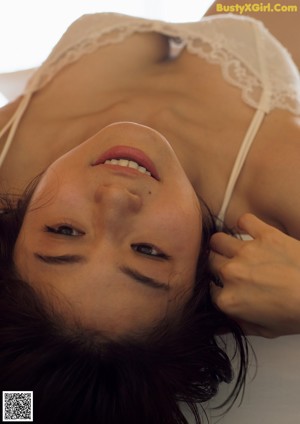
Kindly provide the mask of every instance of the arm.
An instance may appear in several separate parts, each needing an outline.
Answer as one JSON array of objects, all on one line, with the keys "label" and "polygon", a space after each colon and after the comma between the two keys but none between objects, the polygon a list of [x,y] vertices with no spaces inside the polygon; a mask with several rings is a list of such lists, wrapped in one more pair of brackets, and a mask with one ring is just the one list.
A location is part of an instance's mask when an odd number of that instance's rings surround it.
[{"label": "arm", "polygon": [[[269,30],[288,50],[291,54],[295,63],[300,70],[300,51],[299,47],[300,33],[300,4],[298,0],[270,0],[267,2],[260,2],[253,0],[216,0],[208,10],[205,16],[223,13],[226,12],[217,11],[218,7],[220,10],[220,5],[237,7],[235,5],[245,6],[243,14],[262,21]],[[274,9],[275,5],[280,5],[281,11],[262,11],[255,11],[255,5],[261,9],[264,5],[267,8],[270,3],[270,9]],[[241,14],[235,8],[236,12],[230,12],[232,13]],[[288,6],[290,11],[287,11]]]},{"label": "arm", "polygon": [[283,335],[300,333],[300,241],[294,239],[267,224],[250,214],[245,214],[240,219],[238,224],[240,229],[254,237],[250,242],[237,239],[224,233],[216,233],[211,239],[211,245],[213,252],[211,256],[211,264],[214,273],[219,276],[223,284],[222,288],[212,284],[211,291],[213,300],[220,309],[238,322],[247,334],[260,335],[266,337],[275,337]]}]

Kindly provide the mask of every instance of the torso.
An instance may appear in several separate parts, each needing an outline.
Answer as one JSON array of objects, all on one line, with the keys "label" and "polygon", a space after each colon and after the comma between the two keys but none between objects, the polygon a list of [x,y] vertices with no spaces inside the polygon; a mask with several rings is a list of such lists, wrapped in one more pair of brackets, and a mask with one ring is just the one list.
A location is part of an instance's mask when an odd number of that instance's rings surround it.
[{"label": "torso", "polygon": [[[21,191],[31,179],[56,159],[110,123],[118,121],[132,121],[151,126],[164,134],[174,148],[198,194],[203,197],[215,215],[219,211],[228,179],[239,147],[255,111],[242,101],[240,91],[224,81],[219,66],[209,64],[200,58],[185,51],[174,61],[168,60],[168,44],[166,38],[158,33],[133,35],[123,43],[109,46],[83,57],[77,62],[65,68],[47,85],[34,95],[17,132],[10,151],[0,173],[1,186],[10,191]],[[300,120],[284,110],[274,110],[266,118],[255,140],[240,176],[226,215],[226,224],[234,226],[238,217],[244,212],[250,211],[288,233],[300,239],[300,226],[297,221],[300,210],[298,187],[300,179],[299,159],[300,155]],[[0,113],[0,127],[6,122],[16,106],[17,102]],[[103,67],[103,63],[108,63],[107,68]]]}]

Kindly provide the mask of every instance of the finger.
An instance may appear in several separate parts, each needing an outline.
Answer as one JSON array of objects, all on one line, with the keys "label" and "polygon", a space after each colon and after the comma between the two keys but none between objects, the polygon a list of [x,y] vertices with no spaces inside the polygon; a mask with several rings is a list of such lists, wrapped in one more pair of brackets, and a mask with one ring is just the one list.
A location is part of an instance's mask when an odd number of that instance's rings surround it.
[{"label": "finger", "polygon": [[231,258],[235,256],[240,248],[243,242],[243,241],[232,236],[224,233],[222,232],[218,232],[220,233],[216,233],[211,237],[210,241],[210,245],[213,251],[218,253],[229,258]]},{"label": "finger", "polygon": [[218,300],[220,296],[221,296],[224,289],[221,287],[216,285],[212,282],[210,286],[210,292],[211,298],[213,302],[217,307],[218,305]]},{"label": "finger", "polygon": [[215,252],[211,252],[209,257],[211,272],[212,270],[213,274],[218,275],[219,272],[222,267],[228,260],[227,258],[220,254]]},{"label": "finger", "polygon": [[222,266],[229,260],[224,257],[216,253],[212,252],[210,255],[210,267],[212,274],[212,282],[215,286],[223,288],[224,286],[224,282],[220,275]]},{"label": "finger", "polygon": [[268,231],[274,228],[260,219],[254,215],[249,213],[246,213],[240,217],[237,223],[239,229],[243,232],[245,232],[254,238],[258,238],[260,236],[266,231]]}]

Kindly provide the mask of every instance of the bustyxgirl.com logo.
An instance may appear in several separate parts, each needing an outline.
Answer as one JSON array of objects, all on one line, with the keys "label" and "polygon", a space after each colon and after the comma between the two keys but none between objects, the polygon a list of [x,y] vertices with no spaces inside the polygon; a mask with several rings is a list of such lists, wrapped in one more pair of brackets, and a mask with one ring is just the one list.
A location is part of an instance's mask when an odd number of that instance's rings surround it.
[{"label": "bustyxgirl.com logo", "polygon": [[221,3],[216,3],[216,12],[223,13],[237,13],[242,14],[254,12],[255,13],[260,13],[264,12],[273,13],[271,12],[280,13],[293,13],[298,12],[298,5],[284,5],[277,3],[273,5],[270,3],[252,3],[236,4],[228,5]]}]

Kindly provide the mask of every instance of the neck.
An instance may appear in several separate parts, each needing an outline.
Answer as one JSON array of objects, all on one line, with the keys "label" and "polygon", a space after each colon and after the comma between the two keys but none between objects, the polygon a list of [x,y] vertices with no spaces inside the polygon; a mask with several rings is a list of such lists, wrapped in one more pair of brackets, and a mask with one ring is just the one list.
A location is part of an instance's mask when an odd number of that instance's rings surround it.
[{"label": "neck", "polygon": [[[120,99],[96,114],[85,114],[81,117],[54,119],[49,119],[46,112],[44,119],[39,118],[40,105],[35,100],[31,102],[30,112],[25,116],[20,126],[22,137],[16,136],[8,156],[0,173],[1,181],[7,185],[22,190],[27,183],[59,157],[79,144],[108,124],[119,121],[134,121],[151,127],[162,133],[170,142],[197,194],[204,199],[214,213],[218,212],[233,163],[245,131],[253,113],[252,109],[243,104],[238,93],[237,100],[238,106],[229,108],[220,101],[218,92],[220,88],[216,87],[212,96],[210,87],[208,94],[203,90],[201,102],[193,102],[189,96],[186,100],[183,95],[179,106],[170,101],[170,97],[161,91],[152,97],[141,89],[140,95],[125,93],[125,99]],[[0,110],[0,125],[5,125],[15,111],[21,99],[17,100]],[[2,137],[0,148],[3,147],[6,137]],[[27,115],[32,115],[36,119],[30,120]],[[21,170],[16,174],[15,169]],[[37,146],[37,136],[39,141]]]}]

